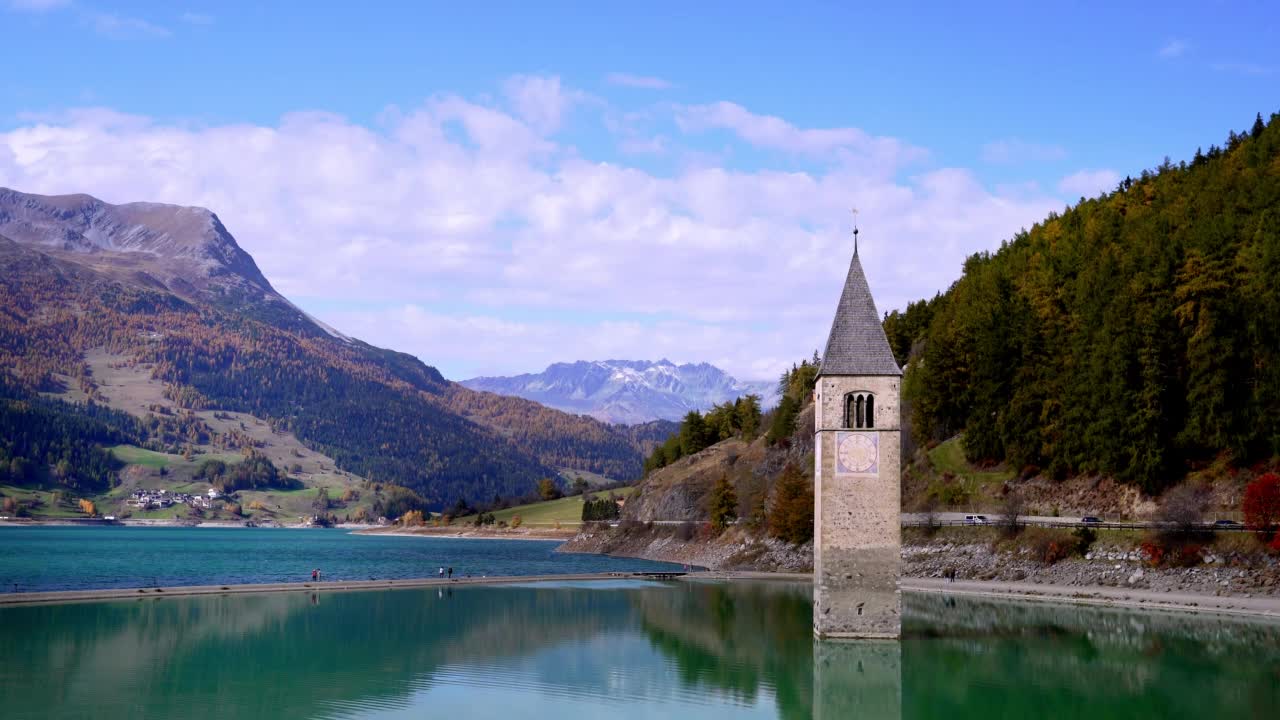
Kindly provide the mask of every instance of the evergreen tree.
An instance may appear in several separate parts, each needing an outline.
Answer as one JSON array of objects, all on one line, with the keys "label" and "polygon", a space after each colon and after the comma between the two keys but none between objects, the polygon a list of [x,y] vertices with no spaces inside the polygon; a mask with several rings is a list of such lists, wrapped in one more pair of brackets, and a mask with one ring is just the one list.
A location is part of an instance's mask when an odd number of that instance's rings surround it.
[{"label": "evergreen tree", "polygon": [[722,474],[713,488],[709,500],[709,514],[712,525],[719,532],[737,519],[737,512],[738,498],[733,484],[727,474]]},{"label": "evergreen tree", "polygon": [[770,429],[767,435],[767,439],[770,444],[776,444],[789,437],[794,433],[796,426],[796,419],[799,409],[797,400],[789,395],[784,395],[781,399],[778,406],[774,412]]},{"label": "evergreen tree", "polygon": [[328,511],[331,505],[327,487],[319,487],[316,497],[312,504],[312,508],[318,514],[322,514]]},{"label": "evergreen tree", "polygon": [[558,484],[551,478],[542,478],[538,484],[538,495],[544,501],[556,500],[563,496],[563,494]]},{"label": "evergreen tree", "polygon": [[735,428],[749,441],[755,438],[759,432],[761,417],[760,396],[753,394],[749,394],[736,400],[734,407]]},{"label": "evergreen tree", "polygon": [[702,415],[695,410],[688,412],[683,420],[679,435],[681,455],[686,456],[697,453],[709,445],[710,432]]}]

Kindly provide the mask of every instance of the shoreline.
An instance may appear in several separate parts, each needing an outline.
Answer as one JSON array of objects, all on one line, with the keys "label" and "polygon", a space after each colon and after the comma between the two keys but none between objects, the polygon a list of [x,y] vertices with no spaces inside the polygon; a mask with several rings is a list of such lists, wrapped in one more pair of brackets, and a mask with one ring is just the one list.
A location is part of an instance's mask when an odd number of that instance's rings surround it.
[{"label": "shoreline", "polygon": [[340,523],[329,528],[297,523],[280,523],[272,521],[271,524],[250,526],[244,521],[213,520],[194,523],[163,519],[129,519],[107,520],[91,518],[45,519],[24,519],[0,519],[0,528],[11,527],[19,528],[40,527],[129,527],[229,529],[342,529],[354,531],[376,529],[383,526],[363,523]]},{"label": "shoreline", "polygon": [[366,536],[388,536],[445,539],[484,540],[552,541],[564,543],[576,536],[577,531],[555,530],[540,531],[535,529],[525,533],[516,532],[504,533],[495,532],[449,531],[442,529],[420,530],[416,531],[399,529],[395,530],[385,530],[378,528],[354,529],[351,534]]},{"label": "shoreline", "polygon": [[504,531],[451,528],[425,528],[410,530],[365,523],[340,523],[329,528],[295,523],[274,523],[266,525],[249,526],[242,522],[216,520],[197,523],[192,523],[167,520],[130,519],[107,521],[96,519],[25,519],[21,520],[0,520],[0,528],[65,527],[187,528],[192,529],[244,529],[297,530],[328,529],[345,530],[355,535],[418,537],[453,539],[530,540],[567,542],[577,535],[578,528],[555,529],[531,527],[524,531],[508,529]]},{"label": "shoreline", "polygon": [[[1134,610],[1248,617],[1280,622],[1280,598],[1265,597],[1251,598],[1184,593],[1168,593],[1098,586],[1086,587],[1014,582],[967,580],[948,581],[928,578],[902,577],[897,584],[900,592],[968,596],[1019,602],[1091,606]],[[155,599],[178,597],[296,592],[346,592],[464,586],[491,586],[540,583],[654,579],[655,574],[640,572],[607,572],[547,575],[478,577],[445,579],[433,577],[390,580],[241,584],[208,586],[178,586],[155,588],[112,588],[77,590],[0,593],[0,608],[50,604]],[[670,579],[688,582],[746,580],[750,581],[811,582],[812,574],[750,571],[693,571]]]},{"label": "shoreline", "polygon": [[295,592],[315,593],[321,591],[336,592],[464,586],[521,584],[532,582],[598,581],[626,579],[652,579],[645,573],[621,572],[588,573],[518,576],[487,576],[444,579],[434,577],[357,581],[328,581],[285,583],[251,583],[224,585],[112,588],[4,593],[0,593],[0,608],[17,606],[122,600],[151,600],[169,597],[180,597]]}]

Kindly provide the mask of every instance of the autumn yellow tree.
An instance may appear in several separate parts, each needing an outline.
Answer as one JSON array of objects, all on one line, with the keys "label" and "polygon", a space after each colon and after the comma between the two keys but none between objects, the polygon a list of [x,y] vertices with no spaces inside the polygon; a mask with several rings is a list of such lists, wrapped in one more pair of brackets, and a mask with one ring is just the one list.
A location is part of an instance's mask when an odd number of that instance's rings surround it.
[{"label": "autumn yellow tree", "polygon": [[779,479],[775,491],[775,499],[768,515],[769,533],[774,537],[795,544],[802,544],[812,539],[814,531],[814,497],[812,485],[796,465],[788,464]]}]

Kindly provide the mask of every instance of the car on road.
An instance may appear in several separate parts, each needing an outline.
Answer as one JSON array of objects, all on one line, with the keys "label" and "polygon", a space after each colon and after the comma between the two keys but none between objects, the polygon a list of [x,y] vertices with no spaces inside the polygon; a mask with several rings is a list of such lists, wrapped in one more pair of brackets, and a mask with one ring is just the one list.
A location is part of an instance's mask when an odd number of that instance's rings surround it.
[{"label": "car on road", "polygon": [[1242,527],[1242,523],[1234,520],[1226,519],[1218,519],[1213,523],[1213,527],[1221,529],[1224,528],[1237,528]]},{"label": "car on road", "polygon": [[965,525],[984,525],[989,524],[986,515],[965,515]]},{"label": "car on road", "polygon": [[1094,516],[1083,516],[1080,521],[1083,524],[1100,524],[1102,521],[1100,517]]}]

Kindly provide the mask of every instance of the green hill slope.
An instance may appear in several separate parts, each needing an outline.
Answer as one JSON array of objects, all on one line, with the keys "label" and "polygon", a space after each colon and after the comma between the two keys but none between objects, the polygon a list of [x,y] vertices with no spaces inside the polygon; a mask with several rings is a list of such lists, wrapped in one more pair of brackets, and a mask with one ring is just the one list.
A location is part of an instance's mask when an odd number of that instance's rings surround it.
[{"label": "green hill slope", "polygon": [[[581,525],[581,520],[584,497],[595,499],[607,498],[611,495],[620,498],[630,498],[635,491],[635,487],[623,487],[608,491],[603,491],[516,506],[492,512],[495,522],[503,522],[510,524],[516,516],[521,517],[521,527],[550,527],[575,528]],[[465,525],[474,521],[475,516],[467,516],[454,520],[455,524]]]}]

